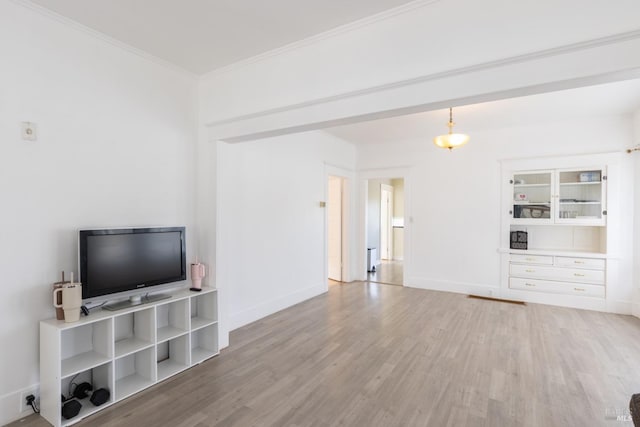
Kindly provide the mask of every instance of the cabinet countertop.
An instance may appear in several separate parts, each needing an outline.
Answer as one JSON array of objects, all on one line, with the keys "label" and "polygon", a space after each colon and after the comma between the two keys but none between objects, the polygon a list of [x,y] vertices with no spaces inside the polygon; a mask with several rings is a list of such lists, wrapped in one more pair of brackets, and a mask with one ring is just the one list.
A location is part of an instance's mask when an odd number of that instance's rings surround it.
[{"label": "cabinet countertop", "polygon": [[559,250],[545,249],[532,249],[522,250],[507,248],[499,248],[497,252],[510,254],[533,255],[560,256],[590,258],[609,259],[618,258],[610,254],[604,253],[588,252],[574,251],[558,249]]}]

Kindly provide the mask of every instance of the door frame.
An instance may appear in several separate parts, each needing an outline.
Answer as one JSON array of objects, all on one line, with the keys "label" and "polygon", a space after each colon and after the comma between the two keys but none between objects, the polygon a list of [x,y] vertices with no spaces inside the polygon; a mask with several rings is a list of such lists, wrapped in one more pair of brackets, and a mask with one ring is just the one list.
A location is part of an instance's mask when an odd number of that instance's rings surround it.
[{"label": "door frame", "polygon": [[410,280],[413,262],[412,240],[413,218],[411,215],[411,209],[412,205],[411,200],[412,170],[412,166],[398,166],[400,167],[368,169],[359,171],[358,178],[358,210],[357,215],[358,219],[357,242],[354,249],[357,251],[356,260],[356,268],[355,277],[363,281],[367,281],[367,259],[366,261],[367,247],[371,246],[368,241],[367,230],[368,211],[367,207],[368,197],[369,180],[376,179],[404,179],[404,244],[403,251],[404,255],[403,264],[403,286],[408,286]]},{"label": "door frame", "polygon": [[[383,257],[382,244],[383,230],[386,231],[386,248],[387,250],[385,254],[387,260],[393,260],[393,244],[392,221],[393,214],[394,192],[394,187],[390,185],[382,183],[380,186],[380,242],[381,240],[380,249],[380,258],[382,261]],[[382,221],[383,217],[382,213],[384,205],[383,207],[382,197],[383,191],[384,191],[390,194],[386,215],[387,219],[387,223],[384,225]]]},{"label": "door frame", "polygon": [[354,171],[337,166],[325,163],[324,182],[324,227],[323,274],[322,282],[328,291],[328,213],[326,207],[326,202],[328,199],[328,184],[330,176],[342,178],[342,269],[341,274],[343,282],[349,282],[353,281],[354,263],[353,248],[356,241],[355,234],[355,204],[356,198],[352,196],[355,194],[356,175]]},{"label": "door frame", "polygon": [[[327,278],[331,280],[342,282],[344,278],[343,273],[344,258],[343,249],[344,238],[343,235],[344,211],[343,207],[344,201],[344,194],[345,178],[333,175],[328,175],[328,184],[326,212],[327,220],[327,236],[332,235],[332,228],[329,222],[330,213],[336,208],[332,205],[335,199],[336,203],[338,205],[340,219],[334,223],[334,227],[339,227],[339,244],[337,245],[339,254],[339,267],[332,269],[329,263],[332,259],[330,255],[331,248],[335,247],[331,243],[331,239],[328,238],[327,250],[328,268]],[[332,182],[335,182],[335,191],[340,193],[337,195],[331,195]],[[337,276],[339,276],[339,279],[332,277],[332,271]],[[339,196],[336,198],[331,196]]]}]

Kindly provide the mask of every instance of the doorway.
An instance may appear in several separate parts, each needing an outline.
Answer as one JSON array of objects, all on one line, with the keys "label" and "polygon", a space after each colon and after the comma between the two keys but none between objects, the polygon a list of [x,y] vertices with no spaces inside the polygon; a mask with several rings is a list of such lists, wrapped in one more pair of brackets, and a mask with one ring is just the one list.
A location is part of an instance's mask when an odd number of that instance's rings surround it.
[{"label": "doorway", "polygon": [[328,176],[327,214],[327,225],[328,229],[327,244],[328,274],[328,278],[334,281],[343,282],[343,231],[343,207],[344,199],[343,194],[344,178],[333,176]]},{"label": "doorway", "polygon": [[404,178],[368,179],[367,217],[367,231],[366,235],[368,255],[367,266],[367,281],[397,285],[404,285]]},{"label": "doorway", "polygon": [[381,260],[393,260],[392,220],[393,214],[393,196],[394,190],[393,186],[385,184],[381,184],[380,211],[380,252]]}]

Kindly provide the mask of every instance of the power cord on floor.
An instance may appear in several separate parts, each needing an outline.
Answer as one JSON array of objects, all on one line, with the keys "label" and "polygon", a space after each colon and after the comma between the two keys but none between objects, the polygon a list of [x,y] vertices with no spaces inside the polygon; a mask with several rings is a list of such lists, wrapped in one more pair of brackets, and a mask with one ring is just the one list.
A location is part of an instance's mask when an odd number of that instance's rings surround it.
[{"label": "power cord on floor", "polygon": [[40,410],[35,401],[36,400],[34,395],[31,394],[26,397],[27,404],[31,406],[34,412],[34,413],[39,414],[40,412]]}]

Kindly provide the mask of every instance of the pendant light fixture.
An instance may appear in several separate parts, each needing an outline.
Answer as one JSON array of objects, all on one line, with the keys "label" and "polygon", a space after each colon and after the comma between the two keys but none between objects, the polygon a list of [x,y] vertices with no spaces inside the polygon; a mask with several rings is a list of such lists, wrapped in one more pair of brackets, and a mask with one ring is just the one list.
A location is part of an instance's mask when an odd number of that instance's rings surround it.
[{"label": "pendant light fixture", "polygon": [[455,124],[452,119],[452,107],[449,110],[449,121],[447,125],[449,129],[448,134],[438,136],[434,138],[434,144],[439,147],[444,148],[451,150],[454,148],[460,147],[468,142],[470,138],[469,135],[457,133],[453,133],[453,128]]}]

